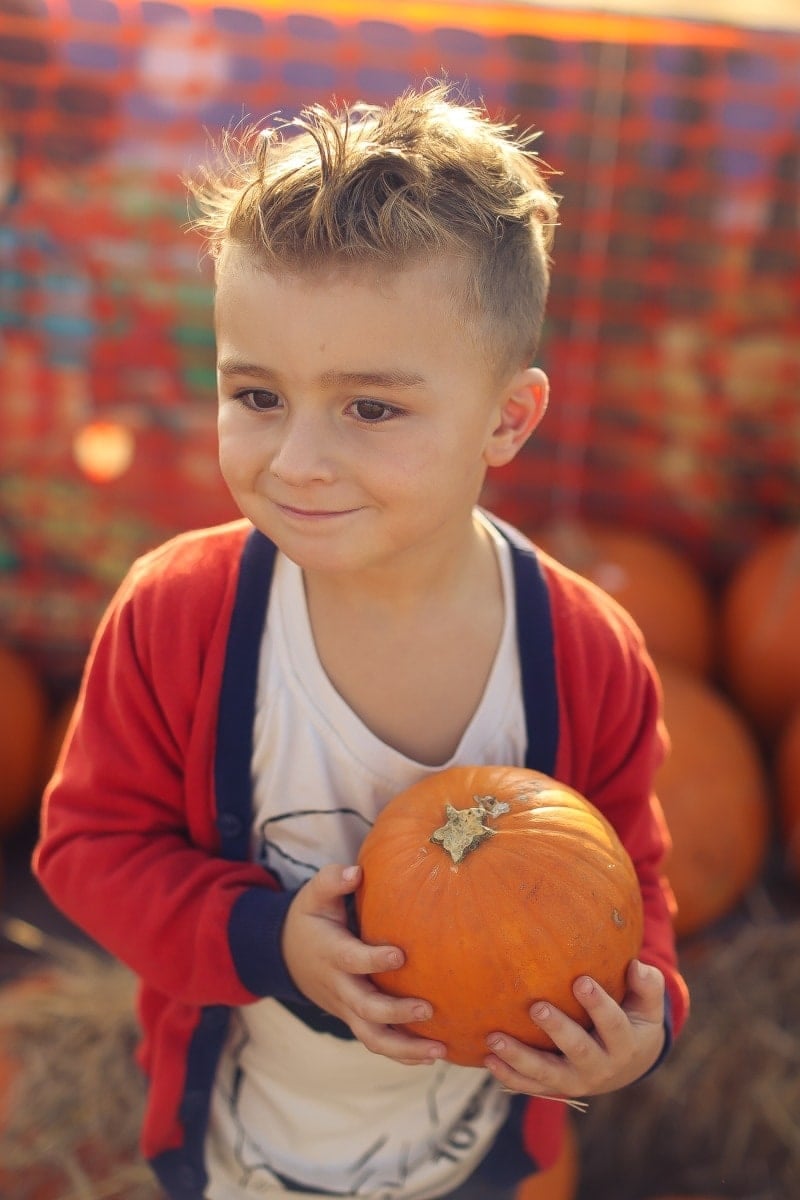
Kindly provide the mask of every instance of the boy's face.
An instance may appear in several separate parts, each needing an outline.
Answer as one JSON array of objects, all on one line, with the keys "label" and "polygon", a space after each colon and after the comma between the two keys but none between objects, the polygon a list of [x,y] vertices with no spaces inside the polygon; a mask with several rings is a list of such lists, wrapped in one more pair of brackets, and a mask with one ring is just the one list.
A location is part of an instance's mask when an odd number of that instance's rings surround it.
[{"label": "boy's face", "polygon": [[273,274],[252,265],[245,250],[228,246],[218,264],[216,314],[218,365],[220,462],[224,478],[241,512],[300,566],[309,571],[354,571],[401,563],[419,550],[446,551],[450,539],[464,536],[487,468],[514,457],[504,425],[512,384],[490,377],[477,335],[452,320],[452,264],[439,259],[392,272],[340,271],[305,275]]}]

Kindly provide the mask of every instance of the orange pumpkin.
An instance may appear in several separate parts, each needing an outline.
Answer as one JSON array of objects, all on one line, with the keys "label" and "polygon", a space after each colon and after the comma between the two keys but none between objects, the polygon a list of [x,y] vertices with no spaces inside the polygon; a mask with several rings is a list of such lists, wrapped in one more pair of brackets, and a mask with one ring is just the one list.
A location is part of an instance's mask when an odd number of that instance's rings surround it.
[{"label": "orange pumpkin", "polygon": [[781,529],[766,537],[744,560],[729,580],[721,599],[722,655],[726,682],[731,692],[761,734],[771,741],[779,734],[782,725],[800,699],[800,527]]},{"label": "orange pumpkin", "polygon": [[40,758],[39,773],[40,787],[44,788],[49,781],[53,773],[67,732],[70,724],[77,700],[77,695],[71,694],[61,701],[47,723]]},{"label": "orange pumpkin", "polygon": [[517,1189],[515,1200],[576,1200],[579,1177],[579,1154],[577,1138],[571,1121],[567,1120],[560,1154],[553,1166],[527,1178]]},{"label": "orange pumpkin", "polygon": [[610,823],[580,793],[545,775],[519,767],[455,767],[430,775],[389,801],[363,842],[359,858],[364,877],[355,898],[362,939],[372,944],[394,944],[404,949],[407,958],[402,968],[374,976],[378,986],[389,994],[426,998],[435,1008],[432,1019],[411,1025],[410,1031],[445,1041],[451,1062],[481,1066],[487,1052],[485,1038],[498,1029],[530,1044],[552,1047],[552,1041],[530,1020],[529,1007],[544,998],[586,1026],[588,1017],[571,992],[576,977],[588,972],[619,1001],[624,996],[627,966],[640,950],[643,918],[640,889],[633,865]]},{"label": "orange pumpkin", "polygon": [[562,563],[598,585],[626,609],[641,629],[651,653],[682,663],[700,674],[708,674],[716,657],[714,612],[710,591],[699,573],[685,557],[665,543],[649,535],[597,524],[569,524],[532,534],[533,540]]},{"label": "orange pumpkin", "polygon": [[658,663],[664,694],[665,721],[671,738],[671,752],[656,774],[655,785],[674,844],[666,868],[679,907],[674,928],[680,937],[703,929],[730,911],[755,881],[765,861],[770,832],[771,816],[766,774],[757,743],[742,715],[726,698],[705,681],[674,664]]},{"label": "orange pumpkin", "polygon": [[40,756],[47,718],[47,699],[43,686],[34,670],[22,656],[8,647],[0,646],[0,835],[16,828],[32,809],[37,797]]},{"label": "orange pumpkin", "polygon": [[796,880],[800,881],[800,704],[786,723],[778,744],[775,760],[775,777],[777,801],[786,866],[789,872]]}]

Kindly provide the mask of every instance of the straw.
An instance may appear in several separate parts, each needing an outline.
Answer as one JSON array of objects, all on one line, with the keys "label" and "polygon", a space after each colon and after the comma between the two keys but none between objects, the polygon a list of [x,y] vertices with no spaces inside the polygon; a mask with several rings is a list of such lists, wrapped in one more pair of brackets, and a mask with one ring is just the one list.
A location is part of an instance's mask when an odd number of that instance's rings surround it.
[{"label": "straw", "polygon": [[723,937],[715,936],[693,946],[682,966],[693,998],[690,1019],[664,1063],[650,1076],[622,1092],[593,1099],[589,1111],[576,1121],[581,1150],[585,1195],[593,1200],[639,1200],[672,1192],[757,1200],[796,1200],[800,1195],[800,920],[779,918],[746,922]]}]

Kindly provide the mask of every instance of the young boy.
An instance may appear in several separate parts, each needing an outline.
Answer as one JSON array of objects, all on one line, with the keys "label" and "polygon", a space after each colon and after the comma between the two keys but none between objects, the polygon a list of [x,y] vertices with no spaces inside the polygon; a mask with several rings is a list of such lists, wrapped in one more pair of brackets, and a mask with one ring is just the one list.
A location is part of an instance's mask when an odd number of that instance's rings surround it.
[{"label": "young boy", "polygon": [[[686,994],[675,964],[668,891],[659,873],[666,839],[651,783],[664,749],[657,682],[637,631],[613,603],[476,506],[486,470],[510,462],[545,414],[548,381],[533,362],[548,283],[548,247],[557,209],[526,140],[434,84],[384,109],[306,110],[293,136],[271,130],[245,138],[231,174],[194,187],[216,263],[220,466],[244,521],[180,536],[137,562],[109,608],[90,654],[76,719],[47,796],[35,866],[45,889],[70,917],[141,976],[142,1061],[150,1083],[142,1147],[173,1200],[249,1200],[253,1197],[512,1198],[524,1177],[551,1164],[559,1149],[565,1104],[544,1097],[581,1097],[626,1086],[652,1068],[685,1018]],[[637,865],[647,914],[642,963],[632,963],[621,1007],[585,977],[574,988],[594,1025],[589,1033],[548,1005],[532,1005],[531,1020],[551,1034],[558,1052],[531,1050],[498,1030],[487,1042],[485,1070],[447,1064],[440,1044],[396,1028],[429,1014],[427,998],[395,999],[377,991],[369,975],[401,964],[404,948],[362,944],[347,917],[360,874],[353,864],[364,833],[389,798],[425,774],[455,763],[527,764],[578,787],[613,820]]]}]

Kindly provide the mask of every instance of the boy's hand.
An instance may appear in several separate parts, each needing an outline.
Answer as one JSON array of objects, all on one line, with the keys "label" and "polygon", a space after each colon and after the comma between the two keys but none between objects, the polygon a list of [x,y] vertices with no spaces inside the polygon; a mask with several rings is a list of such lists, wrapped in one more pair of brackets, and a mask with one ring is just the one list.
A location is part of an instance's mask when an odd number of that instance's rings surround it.
[{"label": "boy's hand", "polygon": [[290,905],[284,925],[282,949],[286,965],[298,989],[310,1000],[329,1013],[343,1020],[368,1050],[408,1065],[431,1062],[444,1056],[445,1047],[441,1043],[412,1035],[391,1026],[429,1018],[432,1010],[429,1003],[421,999],[394,998],[380,991],[368,977],[371,973],[396,969],[405,959],[400,949],[392,946],[367,946],[348,929],[344,898],[357,889],[361,868],[326,865],[301,888]]},{"label": "boy's hand", "polygon": [[664,1043],[664,976],[659,969],[634,960],[629,967],[627,978],[628,990],[621,1007],[591,979],[583,977],[575,982],[574,994],[591,1018],[594,1027],[589,1032],[549,1004],[536,1004],[531,1010],[532,1020],[549,1035],[561,1053],[529,1047],[501,1032],[489,1036],[486,1064],[500,1083],[512,1091],[532,1095],[571,1097],[595,1095],[616,1090],[639,1079],[656,1061]]}]

